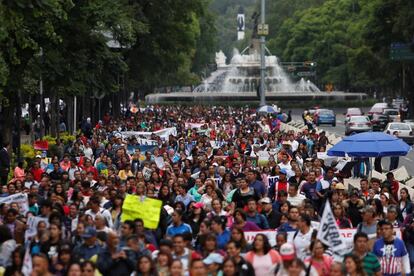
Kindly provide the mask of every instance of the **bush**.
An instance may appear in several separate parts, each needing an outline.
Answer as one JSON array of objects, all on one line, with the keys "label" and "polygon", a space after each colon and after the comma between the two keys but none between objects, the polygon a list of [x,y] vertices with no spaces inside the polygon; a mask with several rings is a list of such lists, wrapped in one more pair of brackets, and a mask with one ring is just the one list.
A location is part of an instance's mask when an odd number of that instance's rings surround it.
[{"label": "bush", "polygon": [[34,149],[32,144],[22,144],[21,147],[21,156],[25,159],[34,159],[36,155],[36,153]]},{"label": "bush", "polygon": [[76,137],[72,135],[71,135],[67,132],[63,132],[60,134],[60,138],[63,144],[66,145],[71,142],[75,141],[76,139]]}]

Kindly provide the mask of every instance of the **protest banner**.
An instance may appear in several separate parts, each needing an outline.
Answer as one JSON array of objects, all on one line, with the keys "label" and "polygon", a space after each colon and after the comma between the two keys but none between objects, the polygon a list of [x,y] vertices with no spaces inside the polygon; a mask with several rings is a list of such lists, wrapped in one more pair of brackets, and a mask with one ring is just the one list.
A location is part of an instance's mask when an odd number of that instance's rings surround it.
[{"label": "protest banner", "polygon": [[4,203],[9,205],[12,203],[17,203],[19,210],[18,210],[20,214],[26,215],[29,209],[28,203],[27,194],[21,193],[17,193],[19,194],[14,194],[6,197],[4,198],[0,198],[0,204]]},{"label": "protest banner", "polygon": [[346,247],[344,242],[340,234],[338,225],[336,224],[336,220],[332,212],[329,200],[326,203],[322,216],[320,224],[318,231],[317,237],[321,242],[330,247],[333,252],[339,255],[343,255],[343,251]]},{"label": "protest banner", "polygon": [[[276,240],[277,230],[265,230],[263,231],[244,231],[244,235],[246,239],[247,242],[251,244],[253,241],[256,235],[259,233],[263,234],[267,236],[272,247],[276,245]],[[342,251],[347,252],[348,252],[352,250],[353,246],[353,238],[354,236],[357,232],[357,228],[349,228],[347,229],[339,229],[339,233],[341,237],[345,244],[345,249]],[[394,228],[394,232],[395,236],[401,239],[402,237],[401,229],[399,228]],[[290,231],[292,232],[288,232],[288,242],[292,242],[295,231]]]},{"label": "protest banner", "polygon": [[162,201],[146,197],[141,197],[133,195],[128,194],[125,199],[122,208],[122,212],[121,221],[123,222],[127,220],[134,220],[138,218],[142,219],[144,222],[144,226],[149,229],[156,229],[158,226],[162,205]]},{"label": "protest banner", "polygon": [[46,151],[48,150],[48,141],[46,140],[38,140],[36,141],[35,141],[33,146],[35,150],[39,150]]},{"label": "protest banner", "polygon": [[135,153],[135,149],[140,149],[141,154],[142,153],[146,152],[150,152],[152,153],[157,147],[157,145],[127,145],[127,153],[132,155],[133,154]]},{"label": "protest banner", "polygon": [[49,225],[48,218],[39,217],[35,216],[29,216],[27,222],[27,229],[25,233],[25,238],[26,240],[32,237],[36,236],[37,232],[37,227],[39,223],[39,222],[44,221],[46,224],[48,228]]},{"label": "protest banner", "polygon": [[23,265],[21,271],[24,276],[28,276],[33,275],[32,272],[33,270],[32,257],[30,253],[30,246],[27,246],[25,252],[24,258],[23,261]]}]

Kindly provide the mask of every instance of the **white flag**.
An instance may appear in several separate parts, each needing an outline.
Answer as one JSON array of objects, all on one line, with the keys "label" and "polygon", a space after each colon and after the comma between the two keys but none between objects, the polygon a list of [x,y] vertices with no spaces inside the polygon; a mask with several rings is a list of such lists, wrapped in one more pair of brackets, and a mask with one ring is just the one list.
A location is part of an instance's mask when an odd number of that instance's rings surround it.
[{"label": "white flag", "polygon": [[30,246],[27,246],[25,253],[23,262],[22,271],[21,271],[24,276],[28,276],[31,275],[32,271],[32,258],[30,254]]},{"label": "white flag", "polygon": [[329,200],[327,200],[326,203],[321,220],[317,235],[317,239],[326,245],[330,247],[333,252],[339,255],[345,255],[343,251],[346,247],[344,242],[341,237],[338,226],[337,227],[336,221],[331,208]]}]

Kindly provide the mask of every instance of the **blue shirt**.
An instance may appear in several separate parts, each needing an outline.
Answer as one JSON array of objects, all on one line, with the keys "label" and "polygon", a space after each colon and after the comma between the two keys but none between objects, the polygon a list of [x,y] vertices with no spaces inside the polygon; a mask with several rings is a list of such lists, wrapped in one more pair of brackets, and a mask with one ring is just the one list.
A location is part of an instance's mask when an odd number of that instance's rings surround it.
[{"label": "blue shirt", "polygon": [[182,234],[187,233],[187,232],[192,233],[192,229],[191,228],[188,224],[184,223],[183,223],[178,226],[173,225],[173,224],[167,227],[167,232],[166,230],[167,236],[173,237],[178,234]]},{"label": "blue shirt", "polygon": [[225,248],[231,237],[231,233],[226,229],[219,235],[217,235],[217,245],[219,249],[225,249]]},{"label": "blue shirt", "polygon": [[267,220],[265,216],[261,214],[256,213],[254,216],[250,216],[248,215],[246,216],[246,220],[254,223],[262,229],[262,230],[269,229],[269,225]]},{"label": "blue shirt", "polygon": [[188,204],[192,201],[195,201],[192,195],[188,194],[187,194],[183,196],[181,195],[177,195],[176,200],[175,198],[175,202],[180,202],[184,203],[184,204],[187,208]]},{"label": "blue shirt", "polygon": [[383,238],[381,238],[374,243],[373,250],[372,252],[377,256],[379,261],[381,265],[381,270],[384,276],[397,276],[402,275],[402,271],[404,260],[404,258],[408,258],[408,254],[405,247],[404,243],[400,238],[395,238],[393,242],[389,243],[385,242]]},{"label": "blue shirt", "polygon": [[256,180],[254,182],[249,184],[249,186],[255,190],[257,194],[262,195],[260,196],[264,196],[266,193],[265,186],[263,182]]}]

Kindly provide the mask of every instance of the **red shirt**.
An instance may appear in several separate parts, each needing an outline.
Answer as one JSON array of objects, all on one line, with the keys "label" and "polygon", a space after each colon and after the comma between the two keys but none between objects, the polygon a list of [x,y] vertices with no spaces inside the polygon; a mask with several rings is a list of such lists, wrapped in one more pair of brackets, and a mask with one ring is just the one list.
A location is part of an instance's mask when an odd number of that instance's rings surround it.
[{"label": "red shirt", "polygon": [[42,177],[43,172],[44,173],[43,169],[39,168],[37,169],[33,168],[30,170],[33,175],[34,180],[37,180],[35,181],[40,182]]}]

